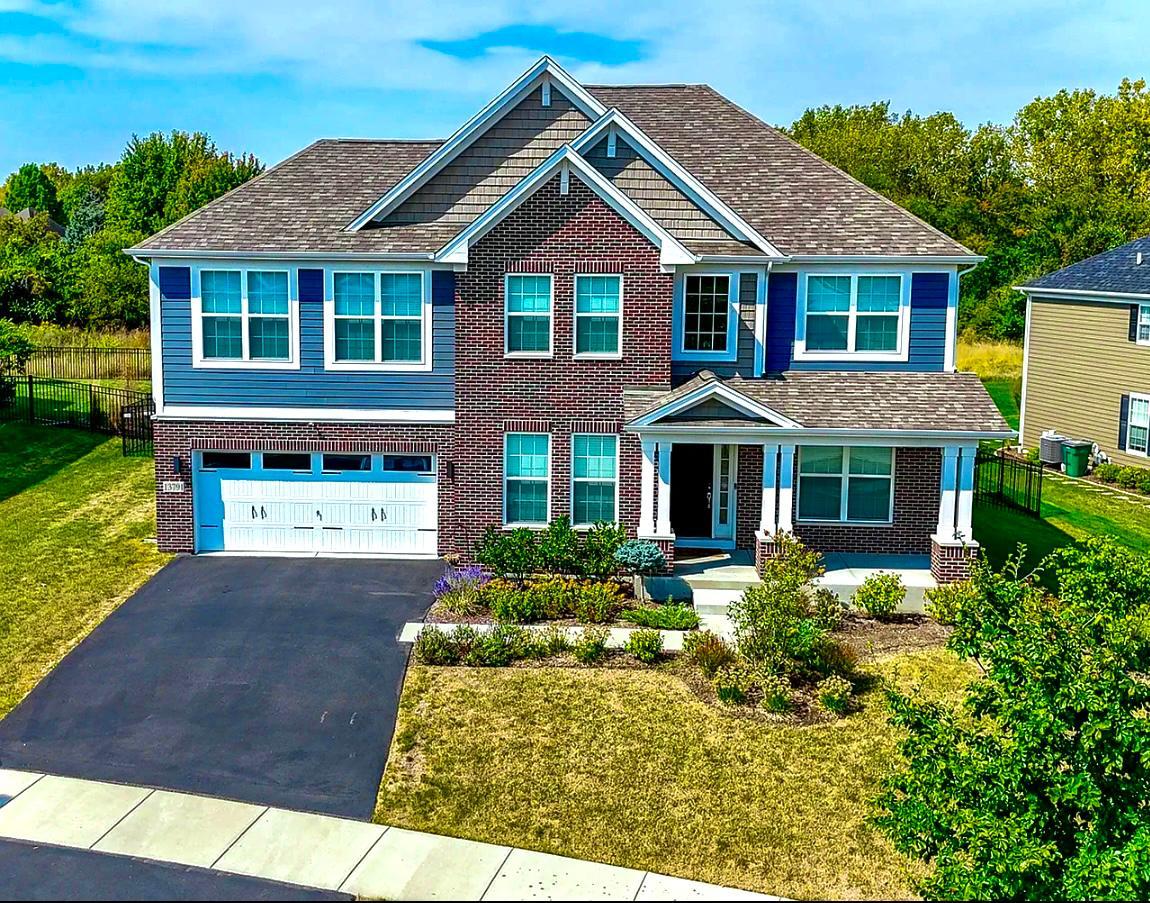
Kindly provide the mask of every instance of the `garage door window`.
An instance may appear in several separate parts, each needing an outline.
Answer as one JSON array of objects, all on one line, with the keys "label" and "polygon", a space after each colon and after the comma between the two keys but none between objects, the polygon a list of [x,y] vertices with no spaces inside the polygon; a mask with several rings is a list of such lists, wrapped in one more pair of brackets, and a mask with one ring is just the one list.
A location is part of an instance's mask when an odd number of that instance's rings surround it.
[{"label": "garage door window", "polygon": [[550,451],[548,434],[507,434],[505,442],[504,517],[505,523],[511,525],[546,525],[549,519]]},{"label": "garage door window", "polygon": [[433,472],[432,455],[383,455],[383,471],[388,472],[414,473],[421,474],[429,474]]},{"label": "garage door window", "polygon": [[229,469],[251,469],[251,454],[244,452],[233,452],[203,451],[201,455],[201,468],[206,470]]},{"label": "garage door window", "polygon": [[323,454],[322,466],[323,472],[366,472],[371,470],[371,455]]},{"label": "garage door window", "polygon": [[262,458],[262,465],[265,470],[279,470],[301,472],[311,472],[312,455],[305,453],[263,453]]}]

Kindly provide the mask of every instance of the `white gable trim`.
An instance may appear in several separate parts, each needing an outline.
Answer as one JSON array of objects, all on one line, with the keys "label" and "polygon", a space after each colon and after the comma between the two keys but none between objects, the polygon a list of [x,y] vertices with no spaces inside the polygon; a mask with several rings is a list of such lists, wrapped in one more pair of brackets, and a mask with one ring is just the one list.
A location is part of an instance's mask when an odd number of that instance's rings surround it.
[{"label": "white gable trim", "polygon": [[656,425],[660,420],[691,408],[707,400],[714,398],[749,416],[762,418],[779,427],[793,429],[803,429],[801,424],[743,394],[719,381],[709,382],[670,402],[629,422],[628,428],[638,428]]},{"label": "white gable trim", "polygon": [[370,207],[349,224],[347,231],[356,232],[373,220],[389,213],[421,187],[479,137],[508,110],[542,84],[548,85],[548,94],[556,87],[593,121],[606,113],[606,108],[550,57],[544,56],[469,120],[442,145]]},{"label": "white gable trim", "polygon": [[436,260],[443,263],[466,264],[470,246],[493,228],[551,178],[556,172],[567,171],[576,175],[618,213],[660,249],[660,263],[666,267],[695,263],[698,259],[632,200],[617,188],[568,145],[564,145],[441,249],[436,255]]},{"label": "white gable trim", "polygon": [[606,135],[609,141],[620,130],[643,158],[681,191],[694,203],[726,229],[741,240],[752,243],[770,257],[781,258],[786,256],[708,189],[692,174],[665,151],[619,110],[613,108],[572,143],[575,151],[586,152]]}]

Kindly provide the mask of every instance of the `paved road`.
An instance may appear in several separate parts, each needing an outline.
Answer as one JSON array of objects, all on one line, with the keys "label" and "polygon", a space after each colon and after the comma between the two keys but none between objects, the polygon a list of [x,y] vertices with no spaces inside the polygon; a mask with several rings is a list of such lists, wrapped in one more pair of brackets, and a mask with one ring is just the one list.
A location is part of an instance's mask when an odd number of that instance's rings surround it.
[{"label": "paved road", "polygon": [[174,560],[80,644],[0,725],[0,767],[159,787],[362,819],[371,815],[393,729],[408,647],[395,641],[403,622],[421,618],[430,602],[430,589],[443,568],[439,562],[237,557],[184,557]]}]

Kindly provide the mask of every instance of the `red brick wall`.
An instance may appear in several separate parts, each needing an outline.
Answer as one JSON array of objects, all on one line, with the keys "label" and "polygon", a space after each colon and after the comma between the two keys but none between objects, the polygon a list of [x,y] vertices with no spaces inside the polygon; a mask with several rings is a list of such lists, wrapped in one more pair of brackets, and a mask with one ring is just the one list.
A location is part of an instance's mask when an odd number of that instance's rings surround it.
[{"label": "red brick wall", "polygon": [[[570,512],[571,433],[607,432],[620,434],[620,519],[633,535],[638,525],[641,450],[637,436],[622,433],[624,388],[669,388],[673,275],[659,271],[659,251],[572,174],[567,195],[560,195],[558,175],[469,250],[468,272],[457,274],[456,335],[457,516],[461,549],[470,549],[486,527],[502,523],[503,435],[511,431],[551,432],[551,517]],[[575,360],[573,356],[574,274],[594,272],[623,274],[623,336],[621,361]],[[505,359],[504,355],[504,275],[509,272],[551,273],[553,281],[553,358]]]},{"label": "red brick wall", "polygon": [[736,513],[736,545],[738,549],[755,549],[755,534],[761,522],[763,453],[761,445],[740,445],[738,455]]},{"label": "red brick wall", "polygon": [[[448,475],[452,454],[451,426],[407,426],[395,424],[347,423],[293,423],[226,421],[178,421],[159,419],[154,424],[158,544],[161,549],[172,552],[192,552],[194,537],[191,453],[196,450],[221,449],[287,451],[305,451],[431,453],[438,455],[439,549],[441,554],[455,552],[455,487]],[[163,481],[181,481],[185,489],[178,493],[162,492]],[[176,473],[173,462],[179,458],[180,474]]]}]

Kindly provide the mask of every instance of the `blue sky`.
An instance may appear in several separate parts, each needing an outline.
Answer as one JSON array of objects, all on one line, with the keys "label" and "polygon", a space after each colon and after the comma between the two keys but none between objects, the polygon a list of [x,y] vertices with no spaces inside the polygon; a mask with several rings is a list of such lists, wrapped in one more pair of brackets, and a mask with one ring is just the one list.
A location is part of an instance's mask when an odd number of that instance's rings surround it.
[{"label": "blue sky", "polygon": [[1081,2],[1025,0],[893,0],[889,2],[682,0],[569,0],[563,3],[343,0],[0,0],[0,177],[23,162],[53,160],[69,167],[117,158],[130,134],[177,128],[208,131],[222,148],[255,153],[271,164],[320,136],[443,137],[545,51],[584,81],[615,83],[708,82],[769,122],[788,124],[810,105],[890,100],[896,110],[951,110],[968,124],[1008,120],[1021,104],[1064,86],[1113,91],[1121,77],[1146,75],[1150,17],[1140,0]]}]

